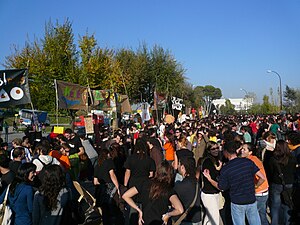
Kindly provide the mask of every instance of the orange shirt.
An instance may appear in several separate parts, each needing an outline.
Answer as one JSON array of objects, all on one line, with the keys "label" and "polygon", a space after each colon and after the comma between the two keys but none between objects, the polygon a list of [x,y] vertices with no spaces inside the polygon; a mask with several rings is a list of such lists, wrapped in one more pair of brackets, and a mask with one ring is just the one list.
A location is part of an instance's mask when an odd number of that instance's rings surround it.
[{"label": "orange shirt", "polygon": [[170,142],[166,142],[168,143],[165,143],[163,147],[164,147],[165,151],[165,159],[169,161],[173,161],[174,160],[174,156],[175,152],[174,148]]},{"label": "orange shirt", "polygon": [[71,166],[69,159],[69,157],[61,154],[60,152],[56,150],[51,150],[53,151],[49,152],[49,155],[57,159],[65,169],[69,169]]},{"label": "orange shirt", "polygon": [[[262,161],[259,160],[256,156],[250,155],[248,158],[253,161],[258,168],[259,168],[260,172],[262,172],[265,177],[266,177],[266,173],[264,168],[263,165]],[[269,187],[267,179],[259,186],[259,187],[255,189],[255,193],[262,193],[268,191],[268,187]],[[259,177],[255,175],[255,183],[257,183],[257,182],[259,178]]]}]

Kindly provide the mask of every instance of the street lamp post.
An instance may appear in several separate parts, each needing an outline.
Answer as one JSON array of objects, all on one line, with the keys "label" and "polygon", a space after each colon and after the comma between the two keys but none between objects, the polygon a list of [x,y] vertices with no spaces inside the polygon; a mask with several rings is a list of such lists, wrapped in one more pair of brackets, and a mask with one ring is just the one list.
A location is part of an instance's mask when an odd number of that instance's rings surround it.
[{"label": "street lamp post", "polygon": [[280,100],[280,112],[282,109],[282,90],[281,77],[279,73],[275,71],[271,70],[267,70],[267,73],[274,73],[278,76],[279,80],[279,90],[280,94],[279,92]]},{"label": "street lamp post", "polygon": [[240,90],[245,92],[246,106],[246,112],[248,109],[248,100],[249,96],[247,91],[245,89],[241,88],[240,89]]}]

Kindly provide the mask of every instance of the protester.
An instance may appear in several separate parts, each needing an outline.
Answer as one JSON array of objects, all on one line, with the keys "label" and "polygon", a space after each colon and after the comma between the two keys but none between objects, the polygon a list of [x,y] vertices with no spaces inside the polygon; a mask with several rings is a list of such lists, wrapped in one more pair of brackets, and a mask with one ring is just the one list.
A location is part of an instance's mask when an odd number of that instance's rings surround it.
[{"label": "protester", "polygon": [[[204,224],[211,225],[215,225],[222,224],[220,215],[219,211],[221,198],[220,190],[212,185],[206,177],[203,177],[203,185],[201,195],[202,202],[206,210],[204,220]],[[202,161],[201,172],[209,169],[211,178],[212,179],[217,182],[222,164],[219,160],[220,160],[220,153],[218,144],[214,142],[209,141]]]},{"label": "protester", "polygon": [[252,138],[248,130],[250,128],[247,126],[242,126],[240,130],[243,135],[243,139],[244,143],[252,143]]},{"label": "protester", "polygon": [[285,184],[285,188],[292,190],[293,186],[296,169],[296,161],[295,157],[291,154],[287,144],[284,140],[279,140],[276,144],[276,146],[274,150],[273,155],[270,160],[270,169],[269,173],[271,187],[270,191],[271,207],[271,216],[272,220],[271,225],[280,224],[278,223],[282,221],[286,225],[290,224],[290,214],[289,212],[291,209],[287,204],[282,201],[281,197],[281,193],[283,189],[282,178]]},{"label": "protester", "polygon": [[41,182],[42,183],[38,191],[34,194],[33,209],[32,213],[33,217],[33,225],[58,225],[62,224],[62,215],[64,214],[64,210],[71,210],[66,208],[69,201],[71,201],[71,194],[69,190],[65,188],[66,184],[65,175],[63,172],[61,167],[57,165],[51,165],[45,168]]},{"label": "protester", "polygon": [[206,147],[206,146],[208,142],[209,141],[207,136],[205,135],[203,130],[199,129],[197,132],[195,139],[196,139],[196,145],[193,151],[195,156],[196,164],[199,160],[199,159],[203,158],[203,155],[205,151]]},{"label": "protester", "polygon": [[88,139],[83,135],[81,135],[79,136],[83,147],[93,167],[95,167],[97,163],[98,155],[97,151],[95,149],[91,143],[89,139]]},{"label": "protester", "polygon": [[66,139],[66,143],[70,146],[69,159],[71,164],[71,168],[70,173],[73,180],[78,180],[80,172],[80,161],[79,156],[84,154],[84,148],[78,136],[69,128],[68,127],[65,131],[64,135]]},{"label": "protester", "polygon": [[[23,163],[19,168],[16,176],[9,187],[9,191],[8,198],[9,205],[13,212],[14,217],[12,219],[12,224],[17,225],[32,225],[32,219],[33,199],[34,193],[33,188],[30,183],[34,182],[36,166],[31,163]],[[6,191],[4,191],[0,197],[0,203],[3,203],[4,198]]]},{"label": "protester", "polygon": [[[163,156],[162,149],[159,142],[158,143],[157,139],[152,137],[153,138],[148,138],[147,142],[149,149],[150,153],[150,157],[155,161],[156,168],[160,165],[163,160]],[[158,144],[160,145],[157,145]]]},{"label": "protester", "polygon": [[124,184],[124,179],[126,168],[125,170],[124,164],[126,160],[126,158],[125,154],[122,150],[120,145],[116,142],[115,142],[110,146],[109,151],[110,157],[111,157],[114,163],[115,169],[115,173],[119,184]]},{"label": "protester", "polygon": [[115,220],[113,208],[113,198],[116,193],[120,196],[119,184],[116,176],[114,171],[115,167],[113,161],[110,157],[108,149],[103,149],[100,153],[98,163],[95,168],[94,173],[94,184],[96,187],[95,193],[97,206],[100,206],[102,210],[103,225],[111,225],[115,224]]},{"label": "protester", "polygon": [[[122,197],[131,207],[137,211],[139,215],[138,225],[156,225],[167,224],[168,220],[172,217],[179,215],[183,213],[183,207],[180,201],[177,196],[173,190],[171,185],[172,181],[172,171],[173,169],[170,164],[164,161],[157,170],[157,176],[152,180],[146,180],[134,186],[124,193]],[[142,205],[142,211],[137,205],[135,201],[134,203],[133,197],[137,195],[139,193]],[[169,211],[169,201],[173,207],[173,210]]]},{"label": "protester", "polygon": [[[259,187],[255,189],[255,194],[257,203],[258,211],[260,216],[261,222],[262,225],[268,225],[269,223],[267,219],[267,202],[269,193],[268,191],[269,185],[267,180],[265,180]],[[255,155],[256,151],[253,145],[249,143],[245,143],[247,144],[244,144],[241,150],[241,156],[249,159],[253,161],[265,177],[266,173],[262,163]],[[258,181],[259,177],[255,177],[255,182]]]},{"label": "protester", "polygon": [[42,170],[44,167],[44,166],[53,164],[60,165],[60,162],[55,158],[49,155],[49,150],[44,145],[40,144],[39,143],[36,147],[36,150],[38,154],[37,158],[32,161],[32,163],[36,165],[36,173],[39,174]]},{"label": "protester", "polygon": [[15,140],[14,138],[12,142],[13,150],[12,148],[10,158],[13,159],[13,153],[15,148],[19,147],[23,147],[24,151],[24,158],[22,158],[22,161],[25,162],[31,162],[32,159],[31,154],[28,148],[23,146],[22,145],[22,140],[19,138],[15,138]]},{"label": "protester", "polygon": [[[232,219],[234,224],[245,224],[245,215],[250,225],[256,225],[261,223],[259,215],[257,208],[257,204],[255,196],[255,188],[259,187],[263,183],[266,178],[259,170],[259,169],[251,160],[237,157],[237,152],[241,147],[241,143],[237,142],[229,142],[224,145],[224,154],[229,161],[226,165],[221,168],[220,175],[218,183],[211,178],[209,170],[204,170],[203,174],[214,186],[223,191],[229,189],[230,193],[231,205],[231,213]],[[254,180],[254,175],[258,175],[259,179],[255,185]]]},{"label": "protester", "polygon": [[9,162],[9,166],[10,170],[14,172],[16,175],[18,170],[18,169],[22,163],[22,160],[25,156],[25,152],[23,147],[16,147],[13,152],[12,154],[13,160]]},{"label": "protester", "polygon": [[7,187],[13,180],[15,176],[15,173],[9,169],[9,165],[10,159],[4,155],[0,155],[0,166],[1,180],[0,185],[1,183],[0,192],[0,196]]},{"label": "protester", "polygon": [[71,166],[69,158],[69,154],[70,148],[68,144],[64,143],[60,145],[62,146],[58,146],[59,150],[53,149],[53,150],[49,152],[49,155],[57,159],[60,163],[60,164],[64,170],[64,171],[68,171],[69,170]]},{"label": "protester", "polygon": [[201,225],[201,212],[202,214],[201,208],[200,185],[197,186],[197,182],[195,171],[196,173],[196,163],[194,157],[180,157],[178,164],[178,171],[184,179],[180,182],[176,182],[174,189],[179,198],[182,203],[185,211],[189,208],[194,200],[197,191],[197,197],[194,206],[190,210],[188,214],[185,219],[181,223],[181,225]]},{"label": "protester", "polygon": [[165,143],[163,147],[165,151],[165,160],[167,160],[170,164],[174,161],[175,157],[175,139],[173,134],[169,133],[168,132],[165,136]]},{"label": "protester", "polygon": [[[187,138],[183,135],[181,135],[178,140],[177,143],[178,148],[175,153],[175,159],[173,164],[174,170],[177,170],[178,164],[180,159],[184,157],[194,157],[194,156],[193,152],[188,149],[187,148],[188,142]],[[176,174],[175,181],[175,182],[180,181],[182,181],[183,178],[181,174],[177,172]]]},{"label": "protester", "polygon": [[130,156],[127,159],[124,165],[126,169],[124,181],[124,186],[130,188],[137,185],[154,176],[154,173],[156,169],[154,160],[148,156],[147,151],[147,145],[145,140],[139,139],[138,139],[135,145],[134,149],[134,153]]}]

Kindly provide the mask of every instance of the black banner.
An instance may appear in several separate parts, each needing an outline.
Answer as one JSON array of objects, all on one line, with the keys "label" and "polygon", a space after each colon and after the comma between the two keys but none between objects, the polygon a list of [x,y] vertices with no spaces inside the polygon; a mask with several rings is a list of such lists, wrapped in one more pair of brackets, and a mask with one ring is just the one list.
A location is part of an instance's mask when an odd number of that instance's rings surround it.
[{"label": "black banner", "polygon": [[14,69],[10,70],[0,70],[0,106],[1,108],[5,108],[14,106],[24,104],[30,103],[31,101],[28,83],[28,73],[27,69]]}]

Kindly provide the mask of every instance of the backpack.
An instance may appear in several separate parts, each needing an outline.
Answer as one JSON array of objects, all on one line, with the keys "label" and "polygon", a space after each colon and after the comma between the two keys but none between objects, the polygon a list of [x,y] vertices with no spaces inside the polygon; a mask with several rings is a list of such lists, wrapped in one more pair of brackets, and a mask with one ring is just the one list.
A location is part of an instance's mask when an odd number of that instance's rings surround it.
[{"label": "backpack", "polygon": [[43,166],[42,170],[36,175],[40,176],[38,177],[41,178],[41,174],[45,171],[45,168],[50,167],[48,166],[52,165],[53,161],[53,157],[52,156],[51,162],[47,164],[45,163],[41,160],[39,159],[41,158],[37,157],[37,160],[39,160],[39,163],[40,161]]}]

